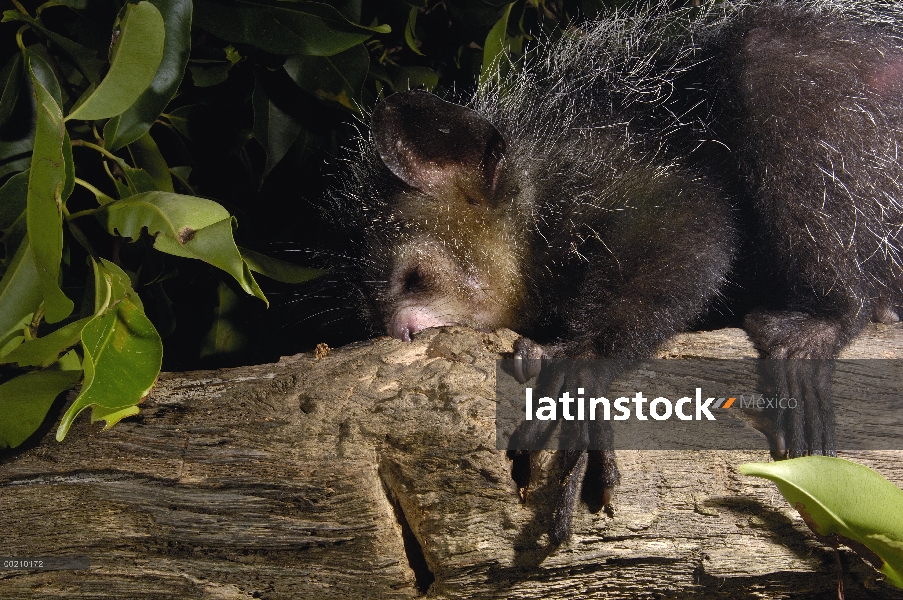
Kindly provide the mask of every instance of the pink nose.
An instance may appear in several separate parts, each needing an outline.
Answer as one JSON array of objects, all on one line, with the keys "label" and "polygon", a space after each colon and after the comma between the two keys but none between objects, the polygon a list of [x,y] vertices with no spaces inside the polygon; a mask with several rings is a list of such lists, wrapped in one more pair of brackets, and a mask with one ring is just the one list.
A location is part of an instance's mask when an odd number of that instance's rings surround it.
[{"label": "pink nose", "polygon": [[417,306],[409,306],[402,308],[396,312],[387,328],[388,332],[391,336],[406,342],[410,342],[412,335],[426,328],[450,325],[454,323],[441,318],[430,309],[425,307]]}]

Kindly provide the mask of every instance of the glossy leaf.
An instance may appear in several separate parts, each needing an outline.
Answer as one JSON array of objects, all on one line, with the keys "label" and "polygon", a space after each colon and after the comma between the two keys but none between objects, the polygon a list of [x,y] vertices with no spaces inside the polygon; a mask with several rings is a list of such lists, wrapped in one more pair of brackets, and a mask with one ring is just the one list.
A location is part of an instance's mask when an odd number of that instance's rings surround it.
[{"label": "glossy leaf", "polygon": [[4,66],[0,74],[0,125],[3,125],[10,117],[19,97],[20,89],[23,89],[23,59],[21,53],[15,53]]},{"label": "glossy leaf", "polygon": [[234,64],[228,61],[193,61],[189,68],[191,73],[194,84],[198,87],[211,87],[220,84],[227,80],[229,72]]},{"label": "glossy leaf", "polygon": [[[33,73],[44,86],[57,99],[61,101],[60,89],[52,70],[40,54],[34,51],[33,46],[26,49],[21,55],[24,59],[20,79],[21,88],[18,93],[9,120],[0,130],[0,177],[28,169],[31,162],[31,155],[34,144],[35,124],[35,111],[31,79]],[[29,63],[33,72],[27,69]]]},{"label": "glossy leaf", "polygon": [[83,10],[88,8],[92,0],[57,0],[60,4],[68,6],[74,9]]},{"label": "glossy leaf", "polygon": [[[132,189],[129,184],[123,184],[117,177],[114,181],[118,196],[120,199],[129,197],[135,193]],[[109,202],[103,202],[99,196],[98,199],[98,203],[102,205]],[[128,181],[128,176],[126,176],[126,180]]]},{"label": "glossy leaf", "polygon": [[309,158],[322,144],[322,140],[317,136],[308,130],[303,130],[296,139],[292,151],[293,159],[297,164]]},{"label": "glossy leaf", "polygon": [[95,276],[96,313],[83,328],[81,335],[84,354],[84,381],[81,392],[64,415],[56,435],[58,442],[64,438],[74,420],[82,410],[92,407],[92,422],[105,419],[107,428],[126,416],[138,413],[137,405],[151,390],[159,374],[162,362],[162,342],[157,332],[144,312],[142,303],[132,288],[127,274],[114,264],[102,259],[93,263]]},{"label": "glossy leaf", "polygon": [[243,258],[253,272],[259,273],[271,279],[285,283],[296,284],[310,280],[325,274],[325,270],[307,268],[274,258],[240,247],[239,249]]},{"label": "glossy leaf", "polygon": [[61,108],[63,104],[62,90],[54,72],[52,68],[45,58],[44,50],[39,46],[29,46],[24,53],[25,63],[30,70],[29,76],[37,79],[41,84],[50,94]]},{"label": "glossy leaf", "polygon": [[485,85],[502,66],[510,50],[510,41],[507,32],[510,15],[514,3],[510,3],[506,8],[502,16],[489,31],[485,40],[482,68],[480,74],[480,85]]},{"label": "glossy leaf", "polygon": [[154,79],[162,59],[165,34],[164,21],[157,8],[146,0],[135,4],[126,4],[125,15],[119,25],[120,33],[111,50],[111,64],[108,73],[92,93],[71,112],[68,119],[94,120],[119,115],[134,104]]},{"label": "glossy leaf", "polygon": [[168,114],[167,118],[174,128],[189,140],[193,140],[192,122],[197,116],[198,111],[203,109],[198,105],[187,105],[179,108]]},{"label": "glossy leaf", "polygon": [[[144,169],[133,167],[121,158],[115,157],[113,160],[118,166],[121,173],[124,177],[126,181],[124,186],[117,178],[115,182],[120,198],[126,198],[132,195],[145,192],[155,191],[159,189],[159,185],[165,185],[165,181],[158,181],[149,173]],[[171,189],[171,178],[168,185]],[[152,168],[159,168],[158,164]],[[153,158],[149,158],[148,161],[153,161]]]},{"label": "glossy leaf", "polygon": [[242,318],[239,313],[241,305],[240,299],[225,283],[220,282],[217,291],[217,300],[213,315],[213,321],[210,328],[204,338],[199,355],[201,358],[220,357],[241,352],[247,344],[247,339],[241,328],[235,326],[235,320]]},{"label": "glossy leaf", "polygon": [[39,21],[15,11],[6,11],[4,15],[3,22],[14,21],[23,22],[40,32],[68,55],[88,81],[93,84],[99,83],[101,75],[107,64],[106,60],[98,56],[97,52],[63,36],[47,28]]},{"label": "glossy leaf", "polygon": [[432,89],[438,85],[438,74],[427,67],[410,66],[404,67],[386,64],[385,67],[386,71],[393,82],[392,87],[394,91],[405,91],[422,87],[428,90]]},{"label": "glossy leaf", "polygon": [[0,138],[0,177],[28,169],[31,163],[31,157],[34,144],[35,128],[36,124],[32,75],[36,78],[58,103],[62,104],[62,93],[52,69],[43,56],[43,49],[36,45],[28,47],[23,53],[24,63],[32,69],[23,68],[22,79],[25,85],[18,97],[10,122],[3,129],[3,134]]},{"label": "glossy leaf", "polygon": [[26,237],[19,246],[13,258],[0,281],[0,356],[4,355],[24,341],[23,328],[30,324],[42,301],[41,284],[29,242]]},{"label": "glossy leaf", "polygon": [[883,564],[880,570],[894,586],[903,588],[903,491],[868,467],[844,460],[830,457],[812,456],[770,463],[749,463],[739,466],[740,473],[766,478],[776,483],[782,495],[798,510],[807,524],[817,535],[826,536],[837,534],[866,546],[881,558]]},{"label": "glossy leaf", "polygon": [[123,194],[123,190],[119,189],[122,198],[140,193],[158,190],[157,183],[145,170],[132,167],[126,164],[125,166],[119,166],[125,176],[127,184],[128,194]]},{"label": "glossy leaf", "polygon": [[26,341],[11,352],[0,357],[0,363],[16,363],[21,367],[47,367],[56,362],[63,352],[71,348],[80,341],[82,330],[93,317],[88,317],[83,319],[70,323],[51,333],[42,337]]},{"label": "glossy leaf", "polygon": [[259,80],[255,84],[252,100],[254,115],[254,136],[263,147],[266,153],[266,163],[261,177],[262,181],[286,154],[302,129],[301,122],[295,117],[283,111],[270,99]]},{"label": "glossy leaf", "polygon": [[26,226],[26,216],[28,181],[28,170],[15,175],[7,180],[5,184],[0,188],[0,235],[0,243],[4,247],[6,258],[0,260],[0,265],[5,266],[11,261],[16,250],[27,233]]},{"label": "glossy leaf", "polygon": [[173,308],[173,302],[169,297],[160,278],[155,281],[144,286],[150,296],[151,300],[149,304],[149,316],[152,320],[160,335],[164,340],[175,332],[177,325],[177,318]]},{"label": "glossy leaf", "polygon": [[163,19],[165,32],[162,60],[150,85],[132,105],[121,114],[111,119],[104,128],[104,138],[108,149],[114,151],[141,138],[149,129],[176,93],[184,75],[190,53],[191,39],[192,0],[149,0],[159,11]]},{"label": "glossy leaf", "polygon": [[296,55],[288,58],[284,65],[284,69],[296,84],[321,100],[337,104],[355,111],[359,110],[362,89],[368,73],[370,64],[369,54],[363,45],[358,45],[336,55],[325,57]]},{"label": "glossy leaf", "polygon": [[0,138],[0,177],[4,177],[9,174],[20,172],[29,168],[30,162],[30,158],[33,145],[33,129],[25,132],[24,136],[13,139],[4,139]]},{"label": "glossy leaf", "polygon": [[64,163],[64,176],[63,187],[61,195],[62,204],[65,205],[75,188],[75,166],[72,151],[72,146],[68,131],[64,127],[64,138],[62,147]]},{"label": "glossy leaf", "polygon": [[46,319],[49,323],[56,323],[67,317],[75,306],[59,287],[60,265],[63,247],[61,208],[66,199],[63,195],[67,187],[67,180],[71,167],[67,167],[66,160],[71,160],[71,150],[60,107],[52,96],[37,79],[29,66],[36,98],[37,114],[35,142],[29,174],[26,221],[28,234],[43,293]]},{"label": "glossy leaf", "polygon": [[0,385],[0,448],[13,448],[22,444],[39,428],[56,398],[62,393],[76,385],[82,374],[75,352],[71,352],[58,363],[57,368],[26,373]]},{"label": "glossy leaf", "polygon": [[195,191],[189,181],[190,174],[192,169],[190,166],[180,166],[170,168],[170,173],[181,185],[187,192],[189,194],[194,195]]},{"label": "glossy leaf", "polygon": [[196,197],[162,192],[149,192],[135,195],[103,206],[95,215],[104,227],[111,233],[136,240],[145,228],[155,239],[154,248],[173,255],[201,260],[225,271],[234,277],[246,292],[267,301],[235,245],[232,234],[234,218],[220,205],[212,201]]},{"label": "glossy leaf", "polygon": [[167,164],[155,142],[148,132],[133,142],[129,144],[129,150],[137,166],[146,172],[153,182],[156,190],[170,192],[174,192],[172,180]]},{"label": "glossy leaf", "polygon": [[416,36],[416,24],[417,16],[419,11],[417,7],[411,7],[404,34],[406,43],[411,50],[420,56],[424,55],[420,48],[420,42]]},{"label": "glossy leaf", "polygon": [[269,52],[282,55],[299,54],[322,56],[334,55],[367,40],[375,33],[387,33],[391,30],[388,26],[366,27],[349,22],[340,12],[327,4],[315,2],[284,3],[274,6],[239,0],[228,2],[216,2],[212,0],[195,0],[195,23],[216,36],[234,43],[246,43]]}]

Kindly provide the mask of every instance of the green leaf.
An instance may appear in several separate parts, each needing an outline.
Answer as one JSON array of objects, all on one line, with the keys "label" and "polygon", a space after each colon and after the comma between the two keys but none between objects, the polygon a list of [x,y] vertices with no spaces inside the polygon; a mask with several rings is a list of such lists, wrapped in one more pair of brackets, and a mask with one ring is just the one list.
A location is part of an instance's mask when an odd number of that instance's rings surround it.
[{"label": "green leaf", "polygon": [[4,245],[6,258],[0,260],[0,266],[5,267],[11,261],[15,251],[27,233],[26,224],[26,215],[28,184],[28,171],[24,171],[8,179],[0,189],[0,235],[0,244]]},{"label": "green leaf", "polygon": [[292,284],[298,284],[320,276],[326,273],[325,270],[306,268],[261,254],[244,248],[239,247],[242,257],[252,271],[263,275],[277,281]]},{"label": "green leaf", "polygon": [[192,171],[192,166],[176,166],[169,169],[170,173],[174,176],[180,181],[187,187],[189,183],[187,183]]},{"label": "green leaf", "polygon": [[230,45],[224,49],[227,60],[233,64],[238,63],[242,58],[241,54],[234,46]]},{"label": "green leaf", "polygon": [[140,410],[137,405],[133,405],[122,408],[109,408],[99,405],[94,405],[92,410],[91,423],[102,420],[106,422],[105,429],[110,428],[124,418],[139,414]]},{"label": "green leaf", "polygon": [[17,12],[10,11],[5,13],[3,21],[17,21],[26,23],[30,26],[39,31],[68,55],[90,83],[95,84],[99,83],[107,61],[98,56],[97,52],[56,33],[46,27],[39,21]]},{"label": "green leaf", "polygon": [[[118,178],[115,182],[120,198],[125,198],[138,193],[157,191],[161,185],[166,186],[166,180],[156,171],[158,178],[154,177],[144,169],[133,167],[120,157],[110,157],[118,165],[119,169],[126,180],[126,185],[122,185]],[[146,153],[141,155],[143,160],[154,163],[156,159],[152,156],[147,156],[155,150],[159,153],[154,143],[153,151],[145,147]],[[159,170],[160,164],[152,164],[151,168]],[[168,181],[169,191],[172,191],[171,177]],[[162,161],[162,155],[158,158]]]},{"label": "green leaf", "polygon": [[421,42],[416,38],[416,21],[419,10],[417,7],[412,7],[410,11],[404,34],[406,43],[410,49],[420,56],[424,56],[420,49]]},{"label": "green leaf", "polygon": [[154,248],[173,255],[201,260],[231,274],[246,292],[268,302],[257,284],[235,245],[232,233],[234,218],[220,205],[212,201],[196,197],[164,192],[150,192],[138,194],[104,205],[95,215],[108,232],[135,240],[145,228],[155,239]]},{"label": "green leaf", "polygon": [[63,247],[62,226],[62,206],[66,199],[64,195],[71,167],[66,166],[67,157],[71,161],[71,148],[64,124],[60,106],[36,77],[29,64],[37,107],[37,118],[34,149],[29,174],[26,221],[28,234],[43,293],[46,319],[49,323],[56,323],[67,317],[73,310],[74,304],[62,291],[59,286],[60,265]]},{"label": "green leaf", "polygon": [[212,0],[195,0],[195,22],[201,28],[225,40],[235,43],[249,44],[266,51],[281,55],[300,54],[323,56],[334,55],[367,40],[375,33],[387,33],[392,30],[386,25],[366,27],[349,22],[340,12],[327,4],[315,2],[283,3],[279,7],[240,0],[228,2],[216,2]]},{"label": "green leaf", "polygon": [[35,109],[33,105],[31,75],[24,66],[30,63],[34,73],[42,83],[58,100],[61,96],[58,84],[49,66],[40,56],[29,47],[23,52],[24,60],[19,81],[20,88],[8,122],[0,130],[0,177],[28,169],[34,144],[35,124]]},{"label": "green leaf", "polygon": [[63,106],[62,91],[60,85],[52,68],[45,58],[43,48],[37,45],[27,47],[24,53],[25,63],[30,70],[30,74],[32,78],[36,78],[40,83],[51,95],[57,104],[61,107]]},{"label": "green leaf", "polygon": [[[129,184],[123,184],[118,178],[114,178],[114,183],[118,195],[120,199],[129,197],[135,193],[132,189]],[[98,197],[98,204],[104,204],[107,202],[102,202],[100,197]],[[126,178],[128,182],[128,175]]]},{"label": "green leaf", "polygon": [[430,68],[414,66],[402,67],[395,65],[385,64],[386,71],[393,82],[392,87],[394,91],[403,91],[423,87],[428,90],[435,88],[438,84],[438,74]]},{"label": "green leaf", "polygon": [[357,45],[336,55],[327,57],[294,55],[288,58],[284,65],[285,71],[298,86],[314,95],[321,100],[337,104],[354,111],[358,111],[361,98],[361,93],[370,65],[369,53],[363,45]]},{"label": "green leaf", "polygon": [[129,150],[137,166],[144,170],[152,180],[156,190],[170,192],[174,192],[172,180],[168,166],[152,137],[149,132],[129,144]]},{"label": "green leaf", "polygon": [[158,279],[153,282],[146,284],[145,288],[151,299],[148,312],[155,326],[163,339],[165,339],[175,331],[177,326],[177,321],[172,302],[165,290],[161,279]]},{"label": "green leaf", "polygon": [[34,260],[30,244],[26,238],[19,246],[9,266],[0,281],[0,357],[17,346],[24,340],[23,329],[30,324],[42,301],[40,278]]},{"label": "green leaf", "polygon": [[70,323],[51,333],[42,337],[26,341],[11,352],[0,357],[0,363],[17,363],[21,367],[47,367],[56,362],[61,354],[72,347],[80,341],[82,330],[92,317],[88,317],[83,319]]},{"label": "green leaf", "polygon": [[241,306],[238,296],[224,283],[220,282],[217,291],[217,300],[210,330],[206,334],[199,353],[200,358],[220,357],[241,352],[247,344],[247,339],[240,327],[236,327],[234,322],[236,318],[241,318],[239,313]]},{"label": "green leaf", "polygon": [[299,164],[311,156],[322,144],[322,140],[314,134],[306,130],[302,130],[295,142],[292,148],[292,159],[295,164]]},{"label": "green leaf", "polygon": [[204,109],[198,105],[188,105],[177,109],[167,115],[169,121],[177,131],[190,140],[194,140],[193,135],[192,123],[197,117],[199,111]]},{"label": "green leaf", "polygon": [[73,352],[57,364],[58,368],[32,372],[21,375],[0,385],[0,448],[14,448],[26,441],[40,426],[56,398],[63,392],[73,387],[81,377],[82,372],[78,365],[77,356]]},{"label": "green leaf", "polygon": [[264,169],[261,176],[261,182],[286,154],[302,129],[301,123],[293,116],[283,111],[270,99],[258,78],[255,83],[252,99],[252,103],[254,111],[254,136],[263,147],[267,157]]},{"label": "green leaf", "polygon": [[61,4],[70,7],[74,9],[83,10],[87,9],[91,2],[91,0],[56,0]]},{"label": "green leaf", "polygon": [[0,86],[2,86],[2,94],[0,94],[0,125],[4,124],[10,117],[19,97],[19,92],[23,85],[23,74],[22,67],[23,61],[21,53],[16,53],[11,58],[4,66],[0,74]]},{"label": "green leaf", "polygon": [[15,139],[6,139],[0,138],[0,178],[12,173],[20,172],[29,168],[31,159],[31,152],[33,148],[33,135],[34,129],[32,128],[23,132],[23,136]]},{"label": "green leaf", "polygon": [[64,164],[64,176],[63,189],[61,195],[62,204],[65,205],[75,188],[75,166],[72,151],[72,146],[68,131],[64,128],[64,139],[62,147]]},{"label": "green leaf", "polygon": [[192,186],[189,182],[189,177],[193,167],[187,166],[181,166],[179,167],[172,167],[170,170],[171,175],[176,179],[187,192],[188,194],[192,195],[196,194]]},{"label": "green leaf", "polygon": [[162,362],[162,342],[157,332],[145,314],[140,300],[132,288],[128,276],[114,264],[102,259],[93,263],[95,276],[95,292],[98,304],[96,313],[83,328],[81,336],[84,353],[84,381],[81,392],[64,415],[56,435],[57,441],[62,441],[78,414],[84,409],[92,407],[92,421],[105,420],[107,429],[122,418],[138,413],[137,404],[150,392],[159,374]]},{"label": "green leaf", "polygon": [[96,120],[119,115],[134,104],[154,79],[162,59],[165,34],[164,21],[157,8],[147,0],[134,4],[126,4],[125,15],[120,24],[120,33],[111,50],[111,66],[106,76],[93,92],[72,111],[66,119]]},{"label": "green leaf", "polygon": [[496,22],[487,35],[484,45],[483,61],[480,76],[480,85],[486,85],[490,79],[502,68],[502,64],[510,50],[510,39],[507,34],[508,23],[511,11],[515,3],[511,3],[506,8],[501,18]]},{"label": "green leaf", "polygon": [[114,151],[137,140],[146,133],[174,96],[184,76],[191,48],[192,0],[149,0],[158,10],[163,18],[165,33],[162,59],[150,85],[132,105],[121,114],[111,119],[104,128],[105,145],[109,150]]},{"label": "green leaf", "polygon": [[120,197],[127,197],[135,194],[157,190],[157,183],[145,170],[131,167],[122,161],[120,167],[126,179],[127,184],[128,194],[124,195],[123,190],[119,189]]},{"label": "green leaf", "polygon": [[234,64],[228,61],[199,61],[193,61],[189,67],[194,84],[198,87],[211,87],[220,84],[227,80],[229,72]]},{"label": "green leaf", "polygon": [[868,467],[844,460],[830,457],[811,456],[770,463],[748,463],[738,467],[742,474],[763,477],[776,483],[782,495],[798,510],[807,524],[817,535],[826,536],[835,534],[865,545],[883,560],[881,571],[894,586],[903,588],[903,491]]}]

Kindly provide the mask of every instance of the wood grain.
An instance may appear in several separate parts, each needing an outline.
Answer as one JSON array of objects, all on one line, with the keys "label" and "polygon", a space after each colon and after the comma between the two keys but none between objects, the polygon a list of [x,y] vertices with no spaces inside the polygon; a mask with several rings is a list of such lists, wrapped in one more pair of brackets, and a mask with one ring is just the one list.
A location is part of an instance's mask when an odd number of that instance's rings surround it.
[{"label": "wood grain", "polygon": [[[618,455],[623,481],[616,494],[614,517],[577,508],[571,540],[551,553],[544,544],[546,498],[539,489],[527,505],[520,504],[505,454],[495,448],[494,399],[496,353],[509,351],[515,334],[505,331],[489,334],[454,328],[422,332],[412,344],[382,339],[334,350],[319,359],[305,353],[273,364],[219,371],[164,374],[138,415],[104,432],[83,415],[62,444],[48,436],[36,446],[0,462],[0,537],[4,556],[88,556],[91,567],[85,571],[0,571],[0,598],[396,598],[423,595],[440,598],[727,598],[830,597],[836,588],[835,552],[817,542],[770,482],[737,474],[739,463],[770,460],[766,449],[747,451],[621,451]],[[681,335],[661,355],[668,357],[727,357],[756,356],[740,329]],[[903,598],[850,550],[841,550],[847,597]],[[903,358],[903,326],[871,326],[845,354],[850,357]],[[903,485],[903,451],[870,451],[849,456]],[[550,452],[538,460],[556,460]]]}]

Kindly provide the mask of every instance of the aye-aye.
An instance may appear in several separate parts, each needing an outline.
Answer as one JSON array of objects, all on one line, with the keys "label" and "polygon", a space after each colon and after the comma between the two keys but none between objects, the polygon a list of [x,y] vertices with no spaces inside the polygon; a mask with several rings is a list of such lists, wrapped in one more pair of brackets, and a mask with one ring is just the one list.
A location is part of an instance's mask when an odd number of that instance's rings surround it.
[{"label": "aye-aye", "polygon": [[[498,75],[463,106],[422,91],[395,93],[376,105],[370,129],[340,188],[331,195],[332,211],[361,244],[360,277],[367,315],[376,330],[406,341],[423,328],[459,324],[486,331],[507,326],[524,336],[516,345],[521,380],[536,376],[540,394],[557,398],[564,389],[605,393],[619,366],[590,370],[546,358],[647,358],[676,332],[694,326],[714,310],[738,315],[763,356],[772,359],[833,359],[871,317],[894,322],[901,297],[903,196],[903,4],[844,0],[785,1],[781,2],[725,2],[675,14],[662,3],[568,31],[557,41],[544,44],[529,64]],[[799,380],[824,377],[824,370],[793,368],[782,372],[783,394],[801,396],[808,408],[774,418],[769,435],[776,456],[834,453],[827,385]],[[598,479],[598,504],[607,504],[618,477],[608,426],[590,422],[580,444],[564,452],[559,503],[554,510],[549,536],[555,544],[567,537],[581,468]],[[528,452],[514,448],[514,476],[523,492],[530,480]],[[521,448],[547,433],[536,421],[516,432]]]}]

